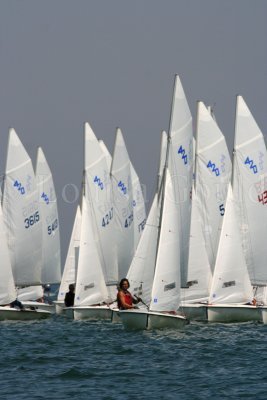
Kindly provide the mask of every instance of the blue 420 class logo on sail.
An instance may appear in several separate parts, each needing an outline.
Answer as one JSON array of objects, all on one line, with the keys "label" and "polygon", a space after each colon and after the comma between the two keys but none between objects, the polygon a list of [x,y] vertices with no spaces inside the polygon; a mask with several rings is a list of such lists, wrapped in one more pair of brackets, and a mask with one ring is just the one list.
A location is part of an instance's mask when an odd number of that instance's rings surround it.
[{"label": "blue 420 class logo on sail", "polygon": [[25,194],[25,189],[22,185],[18,180],[15,180],[14,185],[13,183],[13,187],[16,187],[17,189],[22,195]]}]

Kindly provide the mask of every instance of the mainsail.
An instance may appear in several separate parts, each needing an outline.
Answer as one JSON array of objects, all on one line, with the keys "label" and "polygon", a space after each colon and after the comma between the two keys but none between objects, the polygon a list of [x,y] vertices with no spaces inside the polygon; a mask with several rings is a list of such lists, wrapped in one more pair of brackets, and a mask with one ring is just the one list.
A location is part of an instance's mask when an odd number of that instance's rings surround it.
[{"label": "mainsail", "polygon": [[196,168],[195,183],[196,193],[199,199],[201,206],[200,208],[202,221],[202,225],[209,262],[213,272],[217,252],[217,248],[220,235],[220,230],[225,209],[225,203],[228,187],[230,181],[232,169],[232,165],[225,139],[225,138],[211,114],[202,102],[198,102],[196,142]]},{"label": "mainsail", "polygon": [[251,283],[254,285],[267,285],[267,270],[266,266],[267,254],[266,238],[267,236],[267,155],[263,135],[254,119],[243,98],[239,95],[237,98],[236,115],[235,136],[233,167],[233,189],[235,197],[238,201],[238,211],[243,248],[248,267]]},{"label": "mainsail", "polygon": [[59,283],[61,278],[60,240],[59,227],[59,220],[57,206],[57,201],[52,174],[42,149],[39,147],[37,152],[36,173],[37,184],[39,199],[39,204],[42,221],[42,284],[55,283]]},{"label": "mainsail", "polygon": [[34,172],[31,160],[15,131],[12,128],[9,133],[9,138],[5,177],[3,199],[3,212],[7,235],[8,245],[9,249],[14,280],[17,286],[28,285],[35,285],[41,283],[42,252],[42,230],[41,217],[37,186]]},{"label": "mainsail", "polygon": [[171,141],[168,164],[168,168],[170,172],[174,186],[175,194],[175,199],[178,209],[178,215],[177,226],[179,227],[180,249],[181,286],[185,288],[187,280],[188,250],[190,222],[191,210],[191,197],[192,185],[193,163],[193,138],[192,117],[189,108],[181,82],[178,76],[176,76],[174,90],[170,126],[169,133]]}]

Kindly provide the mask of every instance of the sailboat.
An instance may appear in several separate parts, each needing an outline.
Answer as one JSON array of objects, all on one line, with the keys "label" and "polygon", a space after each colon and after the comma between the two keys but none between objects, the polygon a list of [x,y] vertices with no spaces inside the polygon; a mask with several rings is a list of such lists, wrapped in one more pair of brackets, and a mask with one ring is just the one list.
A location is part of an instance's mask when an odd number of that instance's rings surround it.
[{"label": "sailboat", "polygon": [[76,283],[77,270],[78,266],[79,254],[80,243],[81,229],[81,212],[80,205],[78,205],[77,208],[71,236],[70,240],[66,259],[59,289],[57,299],[54,303],[56,307],[56,313],[60,315],[65,307],[64,301],[65,296],[69,289],[69,285]]},{"label": "sailboat", "polygon": [[90,125],[86,122],[85,127],[85,165],[84,169],[85,183],[84,187],[85,191],[85,197],[89,204],[92,211],[95,231],[94,235],[98,237],[98,250],[109,296],[109,303],[112,303],[116,298],[118,278],[118,271],[117,250],[115,244],[115,239],[114,235],[115,227],[115,215],[110,176],[110,170],[107,161],[107,154],[103,151]]},{"label": "sailboat", "polygon": [[266,266],[267,250],[265,240],[267,233],[267,210],[266,206],[267,200],[267,157],[266,148],[263,135],[252,114],[242,96],[237,96],[236,109],[235,137],[233,163],[233,188],[235,196],[238,200],[238,214],[243,248],[249,272],[251,283],[254,289],[254,296],[258,304],[262,302],[262,293],[267,284],[267,270]]},{"label": "sailboat", "polygon": [[238,322],[259,321],[261,317],[260,310],[256,306],[252,305],[253,293],[246,262],[243,251],[237,216],[236,209],[237,205],[233,195],[231,184],[229,184],[228,192],[220,239],[210,293],[208,309],[208,322]]},{"label": "sailboat", "polygon": [[184,289],[182,295],[182,303],[184,312],[189,318],[194,319],[202,320],[207,318],[206,308],[204,303],[208,301],[212,274],[214,267],[223,216],[225,211],[225,202],[232,169],[231,162],[224,136],[220,130],[214,118],[202,102],[198,102],[197,111],[196,146],[195,171],[195,188],[192,192],[192,210],[190,232],[187,289]]},{"label": "sailboat", "polygon": [[[3,214],[9,253],[14,282],[17,287],[35,285],[41,285],[41,275],[42,250],[41,246],[42,238],[41,215],[39,206],[37,186],[31,160],[16,133],[14,129],[10,129],[4,186],[3,199]],[[48,311],[36,310],[24,316],[20,316],[19,319],[33,319],[44,318],[51,315]]]},{"label": "sailboat", "polygon": [[75,320],[85,319],[100,320],[98,319],[111,320],[112,314],[112,310],[108,307],[109,295],[102,268],[102,264],[98,249],[99,245],[98,243],[99,239],[97,235],[95,235],[95,224],[92,211],[87,203],[85,196],[83,196],[82,205],[82,214],[81,231],[79,251],[79,257],[76,282],[75,297],[73,311]]},{"label": "sailboat", "polygon": [[47,310],[51,312],[55,312],[55,305],[44,300],[44,291],[43,286],[49,284],[58,284],[61,279],[60,243],[59,226],[59,221],[57,207],[57,200],[51,171],[43,151],[39,146],[37,153],[36,169],[35,173],[36,177],[42,228],[42,257],[41,276],[42,286],[32,286],[19,289],[18,294],[18,299],[23,302],[23,306],[29,306]]},{"label": "sailboat", "polygon": [[[80,242],[81,230],[81,224],[82,218],[80,205],[78,205],[77,208],[71,236],[70,240],[66,259],[57,299],[54,303],[56,304],[56,313],[60,315],[65,307],[64,300],[65,296],[69,289],[69,284],[74,284],[75,286],[77,273],[79,257]],[[103,140],[99,140],[99,144],[104,154],[105,154],[108,167],[110,169],[112,158]]]},{"label": "sailboat", "polygon": [[177,207],[175,201],[174,191],[169,170],[165,169],[163,180],[162,190],[156,195],[151,208],[145,229],[141,238],[132,264],[127,277],[132,285],[134,294],[142,295],[143,300],[147,305],[147,309],[143,308],[138,309],[120,310],[120,314],[123,324],[126,329],[149,329],[172,328],[180,329],[188,322],[185,317],[177,313],[180,302],[180,271],[178,267],[180,259],[179,248],[179,238],[177,226]]},{"label": "sailboat", "polygon": [[[81,226],[78,255],[77,260],[76,285],[74,305],[72,308],[74,319],[106,319],[111,320],[112,312],[110,305],[115,302],[117,289],[118,273],[117,260],[114,233],[114,211],[109,170],[110,158],[108,152],[97,139],[89,124],[85,123],[85,156],[84,179],[84,190],[81,213]],[[104,292],[102,285],[104,281],[104,284],[106,296],[101,297],[98,291],[99,287]]]}]

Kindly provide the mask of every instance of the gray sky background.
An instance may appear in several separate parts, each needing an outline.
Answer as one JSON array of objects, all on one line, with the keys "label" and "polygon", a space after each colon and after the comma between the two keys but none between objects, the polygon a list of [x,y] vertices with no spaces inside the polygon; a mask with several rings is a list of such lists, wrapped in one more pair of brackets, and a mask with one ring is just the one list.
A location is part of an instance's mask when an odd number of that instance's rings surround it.
[{"label": "gray sky background", "polygon": [[[141,180],[146,185],[149,202],[155,189],[158,164],[161,129],[168,129],[174,77],[175,73],[179,73],[194,120],[196,112],[196,101],[201,100],[208,104],[216,103],[215,110],[216,119],[227,140],[230,153],[233,145],[235,100],[237,94],[242,94],[264,134],[267,128],[266,106],[267,102],[267,1],[263,0],[60,0],[0,0],[0,172],[4,173],[9,126],[14,127],[35,163],[37,145],[42,146],[52,171],[59,201],[63,263],[65,258],[77,203],[69,204],[63,201],[62,192],[65,185],[71,183],[80,188],[83,164],[83,122],[89,121],[97,137],[104,140],[108,148],[112,152],[116,126],[121,127],[131,159]],[[71,193],[67,192],[70,201]]]}]

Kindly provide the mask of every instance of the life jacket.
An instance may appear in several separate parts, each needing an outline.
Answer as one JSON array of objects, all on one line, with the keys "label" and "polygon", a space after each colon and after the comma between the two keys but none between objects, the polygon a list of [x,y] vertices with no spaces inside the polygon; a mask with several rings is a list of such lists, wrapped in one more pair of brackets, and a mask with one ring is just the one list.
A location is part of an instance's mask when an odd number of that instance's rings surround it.
[{"label": "life jacket", "polygon": [[[132,305],[133,303],[132,295],[128,292],[124,293],[126,292],[120,291],[121,292],[122,292],[124,296],[124,300],[127,305]],[[119,293],[117,294],[117,298],[118,308],[120,309],[124,309],[123,305],[122,305],[119,297]]]}]

